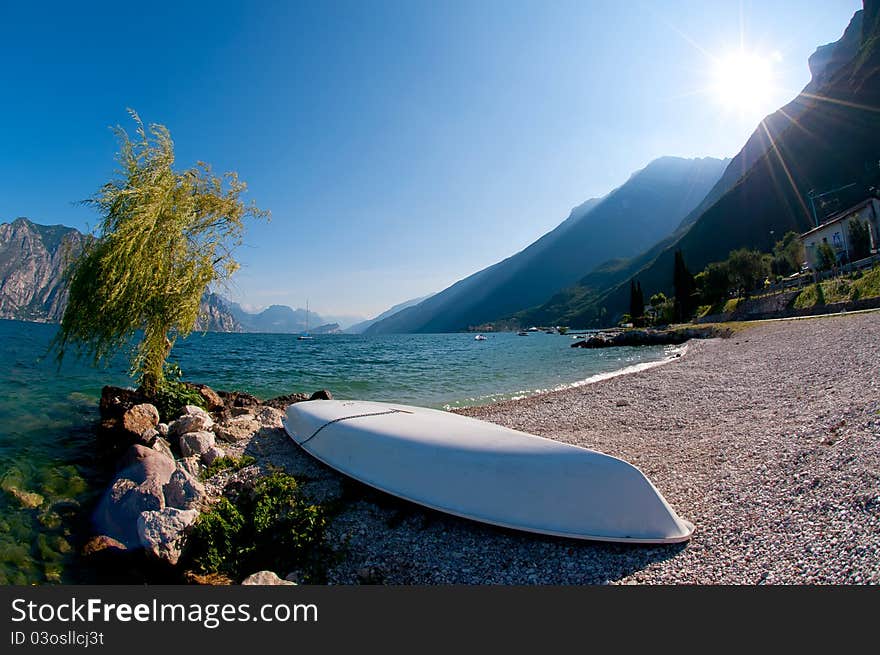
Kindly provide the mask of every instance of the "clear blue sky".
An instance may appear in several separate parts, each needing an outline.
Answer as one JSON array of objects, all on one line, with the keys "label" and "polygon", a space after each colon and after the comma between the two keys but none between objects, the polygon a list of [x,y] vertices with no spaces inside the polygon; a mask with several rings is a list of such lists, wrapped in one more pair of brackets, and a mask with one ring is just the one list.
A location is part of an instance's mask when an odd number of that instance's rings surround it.
[{"label": "clear blue sky", "polygon": [[[131,127],[125,109],[133,106],[146,121],[167,124],[175,141],[180,165],[206,159],[218,170],[237,170],[250,187],[249,196],[274,214],[270,223],[250,225],[231,296],[254,306],[278,303],[311,307],[320,313],[373,315],[397,302],[437,290],[524,247],[565,218],[572,206],[609,191],[651,160],[663,155],[728,157],[737,152],[760,117],[791,99],[809,79],[807,58],[817,46],[837,39],[860,4],[857,0],[573,2],[294,2],[0,3],[0,222],[20,216],[84,228],[97,218],[75,202],[92,194],[112,174],[116,145],[108,125]],[[721,103],[713,60],[737,49],[741,42],[773,65],[773,89],[736,110]]]}]

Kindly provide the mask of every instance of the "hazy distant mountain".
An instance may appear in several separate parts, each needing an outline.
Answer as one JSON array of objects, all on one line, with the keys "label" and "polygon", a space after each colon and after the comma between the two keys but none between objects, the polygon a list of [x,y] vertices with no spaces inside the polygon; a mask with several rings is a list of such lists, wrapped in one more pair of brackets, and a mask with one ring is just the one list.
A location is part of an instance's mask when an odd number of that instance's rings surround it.
[{"label": "hazy distant mountain", "polygon": [[329,332],[332,328],[325,326],[326,322],[322,317],[313,312],[308,311],[308,321],[306,320],[307,314],[305,309],[294,309],[285,305],[272,305],[257,313],[250,313],[246,311],[237,303],[226,301],[232,315],[242,327],[242,331],[247,332],[272,333],[298,333],[306,331],[307,326],[310,332],[317,333],[322,329]]},{"label": "hazy distant mountain", "polygon": [[68,263],[80,253],[87,237],[75,229],[59,225],[47,226],[36,224],[26,218],[19,218],[11,223],[0,224],[0,318],[47,322],[60,321],[68,295],[61,282]]},{"label": "hazy distant mountain", "polygon": [[496,320],[544,301],[555,292],[572,284],[600,263],[611,257],[630,257],[644,250],[674,230],[691,210],[702,200],[724,171],[727,161],[712,158],[692,159],[665,157],[656,160],[632,175],[626,183],[603,198],[589,200],[573,210],[564,222],[519,253],[468,277],[415,306],[404,310],[369,327],[366,333],[456,331]]},{"label": "hazy distant mountain", "polygon": [[375,323],[391,316],[409,307],[416,305],[430,297],[434,294],[429,294],[415,299],[411,299],[395,305],[371,319],[360,322],[350,326],[343,331],[352,334],[359,334],[364,332],[368,328]]},{"label": "hazy distant mountain", "polygon": [[[703,202],[685,219],[676,234],[629,261],[603,265],[571,288],[566,289],[541,306],[519,315],[520,320],[587,326],[608,323],[628,308],[629,280],[635,277],[642,284],[646,297],[658,291],[671,292],[674,251],[681,247],[688,267],[695,273],[711,261],[721,260],[737,247],[755,247],[765,251],[788,230],[803,231],[814,225],[809,191],[823,191],[853,183],[829,209],[842,208],[880,185],[880,48],[880,0],[867,0],[864,11],[856,12],[840,41],[819,48],[809,60],[813,78],[797,98],[762,122]],[[816,208],[821,219],[823,208]]]},{"label": "hazy distant mountain", "polygon": [[365,317],[362,315],[327,315],[322,315],[324,321],[329,324],[337,324],[340,331],[348,332],[349,328],[364,321]]}]

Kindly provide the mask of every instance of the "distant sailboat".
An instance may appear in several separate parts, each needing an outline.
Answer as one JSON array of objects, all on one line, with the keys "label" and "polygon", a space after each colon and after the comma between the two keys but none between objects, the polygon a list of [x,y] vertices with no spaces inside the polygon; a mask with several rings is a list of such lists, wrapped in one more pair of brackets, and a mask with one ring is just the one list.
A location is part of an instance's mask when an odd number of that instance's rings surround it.
[{"label": "distant sailboat", "polygon": [[306,331],[297,337],[298,340],[312,340],[313,338],[309,333],[309,307],[308,300],[307,298],[306,307]]}]

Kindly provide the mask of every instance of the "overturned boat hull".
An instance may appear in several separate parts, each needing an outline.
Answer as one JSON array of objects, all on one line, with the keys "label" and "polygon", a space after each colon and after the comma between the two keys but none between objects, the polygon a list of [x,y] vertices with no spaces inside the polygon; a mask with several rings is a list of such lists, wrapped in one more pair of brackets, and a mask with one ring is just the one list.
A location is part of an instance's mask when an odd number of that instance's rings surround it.
[{"label": "overturned boat hull", "polygon": [[689,540],[694,526],[678,517],[660,493],[637,468],[620,459],[591,450],[532,435],[468,417],[432,409],[377,402],[316,400],[289,405],[283,423],[287,434],[308,453],[334,469],[372,487],[433,509],[497,526],[569,538],[632,543],[674,543]]}]

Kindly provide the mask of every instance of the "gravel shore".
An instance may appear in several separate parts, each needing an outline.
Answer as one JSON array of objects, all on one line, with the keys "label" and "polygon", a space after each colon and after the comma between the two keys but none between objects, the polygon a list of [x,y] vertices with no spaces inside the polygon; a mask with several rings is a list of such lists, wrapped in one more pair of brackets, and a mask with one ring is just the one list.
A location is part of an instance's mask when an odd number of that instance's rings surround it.
[{"label": "gravel shore", "polygon": [[[758,584],[763,583],[880,583],[880,312],[757,324],[729,338],[689,342],[685,355],[662,366],[573,389],[460,411],[465,414],[621,457],[642,469],[678,513],[697,526],[691,542],[672,546],[626,546],[544,537],[491,527],[426,510],[348,481],[304,455],[277,429],[264,429],[240,448],[263,461],[310,478],[306,486],[317,498],[340,498],[342,509],[330,526],[331,544],[345,547],[346,557],[328,571],[330,583],[441,584],[552,584],[637,583]],[[586,351],[572,350],[572,356],[586,356]]]}]

